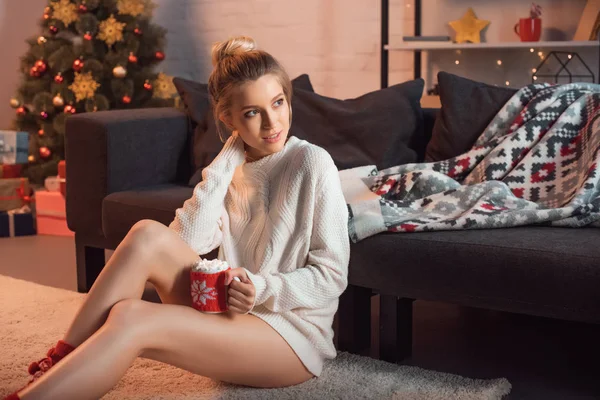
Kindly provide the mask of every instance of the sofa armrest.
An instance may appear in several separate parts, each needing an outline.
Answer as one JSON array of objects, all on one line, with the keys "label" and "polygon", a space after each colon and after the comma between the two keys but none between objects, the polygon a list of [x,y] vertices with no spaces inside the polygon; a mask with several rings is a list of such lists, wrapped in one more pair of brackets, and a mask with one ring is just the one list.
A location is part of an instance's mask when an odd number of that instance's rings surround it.
[{"label": "sofa armrest", "polygon": [[102,235],[102,200],[110,193],[165,183],[187,182],[191,173],[189,133],[187,116],[182,112],[173,108],[151,108],[147,109],[115,110],[82,114],[70,116],[66,121],[65,148],[67,192],[66,201],[67,223],[69,228],[77,233]]}]

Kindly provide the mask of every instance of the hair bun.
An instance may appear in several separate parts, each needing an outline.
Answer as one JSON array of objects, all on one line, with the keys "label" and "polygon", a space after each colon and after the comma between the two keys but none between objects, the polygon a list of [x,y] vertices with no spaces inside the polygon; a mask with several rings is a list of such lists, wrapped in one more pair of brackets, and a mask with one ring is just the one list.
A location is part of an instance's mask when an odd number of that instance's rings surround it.
[{"label": "hair bun", "polygon": [[255,40],[247,36],[236,36],[238,37],[233,37],[225,41],[215,43],[212,48],[212,64],[214,66],[225,58],[237,54],[251,51],[256,49],[256,44]]}]

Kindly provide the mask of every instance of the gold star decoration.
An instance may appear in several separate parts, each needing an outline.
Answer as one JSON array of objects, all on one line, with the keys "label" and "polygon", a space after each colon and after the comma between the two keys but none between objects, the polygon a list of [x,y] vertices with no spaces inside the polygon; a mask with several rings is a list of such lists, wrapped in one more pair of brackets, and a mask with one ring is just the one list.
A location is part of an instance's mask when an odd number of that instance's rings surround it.
[{"label": "gold star decoration", "polygon": [[52,17],[64,23],[68,27],[71,23],[76,21],[79,19],[79,15],[77,12],[77,6],[69,0],[61,0],[56,2],[52,2],[51,6],[53,9]]},{"label": "gold star decoration", "polygon": [[449,25],[453,28],[456,33],[455,43],[467,43],[465,42],[477,43],[481,43],[481,31],[491,23],[487,20],[478,20],[472,8],[469,8],[463,17],[459,20],[449,22]]},{"label": "gold star decoration", "polygon": [[157,79],[153,82],[154,88],[153,93],[153,97],[164,99],[169,99],[173,97],[173,96],[178,93],[172,81],[172,78],[161,72],[158,74]]},{"label": "gold star decoration", "polygon": [[91,72],[83,73],[77,73],[76,71],[73,84],[71,84],[68,88],[75,94],[76,102],[87,98],[93,98],[97,89],[101,85],[93,79]]},{"label": "gold star decoration", "polygon": [[127,23],[121,23],[116,20],[112,14],[109,18],[101,22],[99,28],[100,30],[97,36],[99,39],[105,41],[108,46],[110,46],[116,42],[123,40],[123,29]]}]

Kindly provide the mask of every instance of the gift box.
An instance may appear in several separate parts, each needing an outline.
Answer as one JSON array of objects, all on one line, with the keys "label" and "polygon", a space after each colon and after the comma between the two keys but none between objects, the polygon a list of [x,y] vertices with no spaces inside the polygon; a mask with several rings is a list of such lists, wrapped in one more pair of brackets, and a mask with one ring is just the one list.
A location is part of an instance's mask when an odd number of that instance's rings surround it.
[{"label": "gift box", "polygon": [[32,235],[36,234],[33,215],[29,206],[26,205],[18,209],[0,212],[0,237],[10,237]]},{"label": "gift box", "polygon": [[23,132],[0,130],[0,164],[23,164],[28,163],[29,143],[29,135],[27,132]]},{"label": "gift box", "polygon": [[36,214],[37,234],[44,235],[74,236],[74,232],[68,228],[66,220],[66,201],[64,196],[59,192],[52,192],[43,190],[35,191]]},{"label": "gift box", "polygon": [[22,165],[20,164],[1,164],[0,167],[0,179],[15,178],[17,178],[21,176]]},{"label": "gift box", "polygon": [[30,190],[28,178],[9,178],[7,179],[0,179],[0,211],[7,211],[19,208],[29,203],[30,198]]}]

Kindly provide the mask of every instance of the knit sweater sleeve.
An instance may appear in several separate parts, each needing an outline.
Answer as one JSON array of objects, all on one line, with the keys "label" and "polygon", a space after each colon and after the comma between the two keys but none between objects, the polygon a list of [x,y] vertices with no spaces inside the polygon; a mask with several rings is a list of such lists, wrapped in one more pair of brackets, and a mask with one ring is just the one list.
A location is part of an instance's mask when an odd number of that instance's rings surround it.
[{"label": "knit sweater sleeve", "polygon": [[314,202],[314,217],[309,249],[306,265],[291,272],[260,275],[245,271],[255,287],[255,302],[253,306],[262,305],[274,312],[283,312],[298,308],[305,308],[316,309],[325,307],[342,294],[347,286],[348,267],[350,254],[350,245],[348,233],[348,210],[343,194],[338,171],[331,159],[325,174],[317,186]]},{"label": "knit sweater sleeve", "polygon": [[182,207],[177,209],[174,220],[170,223],[169,227],[178,233],[182,239],[198,254],[207,254],[222,243],[221,218],[224,208],[224,201],[236,167],[244,162],[244,149],[242,139],[237,136],[231,136],[215,159],[202,172],[202,181],[195,186],[192,197],[185,201]]}]

